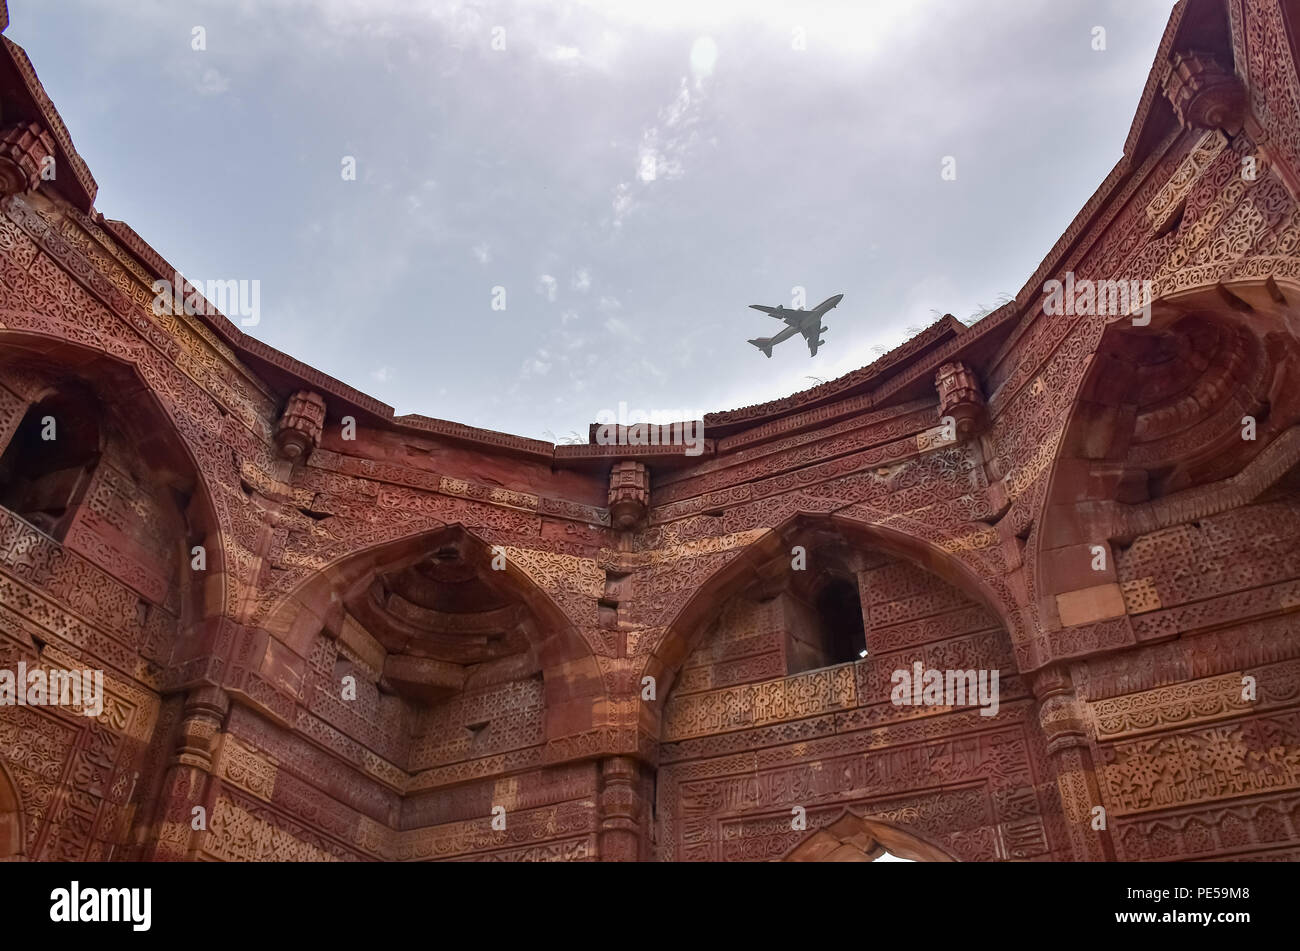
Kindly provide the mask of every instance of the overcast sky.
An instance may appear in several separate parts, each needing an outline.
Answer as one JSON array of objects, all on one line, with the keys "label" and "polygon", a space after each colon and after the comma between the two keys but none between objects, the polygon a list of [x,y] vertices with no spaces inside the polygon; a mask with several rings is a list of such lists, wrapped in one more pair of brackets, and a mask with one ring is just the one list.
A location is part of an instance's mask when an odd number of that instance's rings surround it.
[{"label": "overcast sky", "polygon": [[[593,0],[461,3],[450,0],[9,0],[12,38],[24,46],[99,185],[98,210],[127,222],[190,280],[260,280],[261,322],[248,333],[406,412],[558,441],[570,439],[604,410],[711,412],[775,398],[862,366],[947,311],[963,319],[1016,293],[1117,160],[1172,3],[1167,0],[979,0],[807,3],[760,0]],[[745,342],[782,326],[745,305],[790,303],[793,287],[806,287],[809,305],[843,292],[816,359],[797,338],[777,347],[770,361]],[[955,157],[956,180],[940,177],[944,156]],[[344,156],[356,158],[356,181],[343,179]],[[492,310],[493,287],[505,288],[505,311]],[[1105,51],[1093,50],[1096,26],[1104,27]],[[193,49],[201,25],[207,49]]]}]

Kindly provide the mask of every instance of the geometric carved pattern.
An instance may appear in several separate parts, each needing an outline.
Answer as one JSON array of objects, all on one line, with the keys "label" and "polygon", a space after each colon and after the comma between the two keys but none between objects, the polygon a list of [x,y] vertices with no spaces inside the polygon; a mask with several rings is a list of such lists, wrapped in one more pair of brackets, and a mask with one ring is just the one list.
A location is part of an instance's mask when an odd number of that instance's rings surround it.
[{"label": "geometric carved pattern", "polygon": [[1285,789],[1300,789],[1300,713],[1290,713],[1236,720],[1101,746],[1100,772],[1112,809],[1126,814]]}]

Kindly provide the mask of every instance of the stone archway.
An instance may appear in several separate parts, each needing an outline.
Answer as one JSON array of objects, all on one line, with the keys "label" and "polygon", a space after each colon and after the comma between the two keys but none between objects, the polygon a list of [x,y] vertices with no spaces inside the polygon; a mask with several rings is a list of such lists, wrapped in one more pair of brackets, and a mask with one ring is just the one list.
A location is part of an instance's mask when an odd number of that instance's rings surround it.
[{"label": "stone archway", "polygon": [[789,560],[792,546],[806,540],[810,533],[836,536],[839,542],[854,549],[873,549],[910,563],[959,590],[990,612],[1007,634],[1008,642],[1013,644],[1018,621],[1010,605],[991,588],[988,578],[980,577],[969,564],[925,538],[898,530],[896,518],[893,525],[840,515],[807,513],[794,516],[764,533],[737,556],[705,580],[670,622],[664,636],[648,656],[641,674],[654,677],[659,687],[660,703],[668,696],[685,660],[699,644],[705,620],[716,614],[719,605],[746,588],[771,576],[771,564]]},{"label": "stone archway", "polygon": [[511,680],[537,675],[543,679],[545,703],[545,738],[549,741],[592,728],[605,698],[605,686],[591,648],[553,599],[519,566],[499,556],[478,534],[456,522],[359,551],[321,569],[279,602],[261,627],[265,634],[299,656],[309,656],[319,637],[347,640],[349,631],[364,630],[382,656],[385,682],[426,702],[445,699],[471,684],[466,675],[472,670]]},{"label": "stone archway", "polygon": [[[84,368],[95,364],[129,369],[132,388],[149,408],[149,417],[162,420],[157,432],[164,439],[177,442],[185,454],[185,465],[194,471],[212,523],[207,545],[210,563],[215,552],[221,554],[225,567],[220,574],[238,568],[227,545],[236,538],[247,544],[244,527],[229,504],[239,480],[226,439],[221,437],[227,413],[217,400],[174,364],[116,326],[114,334],[95,337],[85,331],[93,323],[88,318],[75,328],[35,312],[0,307],[0,342],[10,359],[26,350],[64,368]],[[213,597],[213,607],[223,614],[232,606],[236,585],[222,584],[220,603]]]},{"label": "stone archway", "polygon": [[12,782],[4,766],[0,763],[0,861],[21,861],[24,857],[23,824],[21,806],[16,786]]},{"label": "stone archway", "polygon": [[[664,675],[657,727],[660,756],[656,796],[659,857],[668,861],[768,861],[782,857],[807,837],[805,830],[839,823],[850,807],[928,834],[942,854],[973,862],[1038,858],[1060,850],[1053,837],[1058,798],[1037,734],[1032,695],[1017,669],[1006,617],[964,565],[916,538],[853,519],[807,515],[764,534],[706,583],[678,617],[665,649],[650,659]],[[821,627],[815,596],[820,572],[834,577],[845,572],[858,583],[861,648],[850,657],[827,657],[819,667],[800,662]],[[926,704],[897,692],[898,675],[917,676],[917,670],[996,680],[997,710],[965,697]],[[875,858],[873,841],[900,858],[934,860],[937,853],[882,832],[883,839],[865,837],[861,827],[843,832],[858,844],[858,859]],[[805,550],[806,567],[792,565],[792,545]],[[1027,824],[1001,804],[1024,805]]]},{"label": "stone archway", "polygon": [[[167,526],[167,536],[175,538],[174,555],[182,564],[191,560],[193,545],[202,545],[210,585],[187,588],[182,595],[181,633],[187,633],[222,615],[232,594],[231,571],[235,566],[229,555],[228,507],[220,499],[215,464],[193,445],[168,394],[156,390],[143,366],[96,347],[3,326],[12,312],[0,310],[0,386],[25,405],[9,419],[0,418],[0,454],[20,438],[24,415],[52,401],[71,410],[54,415],[82,423],[90,416],[87,453],[98,460],[113,430],[128,461],[158,479],[149,485],[178,524]],[[66,544],[62,531],[26,512],[15,512]],[[176,577],[145,579],[152,584],[147,593],[159,597],[159,584],[176,582]],[[87,556],[104,563],[111,557],[101,551]],[[15,370],[19,387],[8,377]],[[0,480],[13,474],[0,469]],[[4,498],[0,504],[12,508]]]},{"label": "stone archway", "polygon": [[906,861],[923,862],[954,862],[958,860],[932,844],[895,826],[863,817],[847,808],[843,815],[827,826],[810,834],[790,850],[781,860],[787,862],[872,862],[890,855]]},{"label": "stone archway", "polygon": [[1127,318],[1109,324],[1088,363],[1051,470],[1033,559],[1039,613],[1048,629],[1069,632],[1058,637],[1058,646],[1079,654],[1102,642],[1132,641],[1106,628],[1121,629],[1138,591],[1120,589],[1112,544],[1126,543],[1137,536],[1248,503],[1300,463],[1300,310],[1300,283],[1280,276],[1196,283],[1176,275],[1167,282],[1174,287],[1152,302],[1149,324],[1134,324]]}]

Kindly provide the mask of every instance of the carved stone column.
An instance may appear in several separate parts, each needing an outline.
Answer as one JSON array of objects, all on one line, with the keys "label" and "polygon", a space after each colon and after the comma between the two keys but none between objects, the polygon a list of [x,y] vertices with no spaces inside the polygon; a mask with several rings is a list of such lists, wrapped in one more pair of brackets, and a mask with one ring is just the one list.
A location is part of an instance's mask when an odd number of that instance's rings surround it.
[{"label": "carved stone column", "polygon": [[1103,805],[1087,738],[1085,705],[1076,696],[1068,673],[1063,667],[1047,667],[1033,677],[1032,689],[1038,702],[1039,721],[1047,742],[1047,751],[1057,778],[1064,818],[1074,861],[1113,861],[1115,857],[1109,829],[1110,816],[1105,816],[1105,829],[1093,829],[1095,807]]},{"label": "carved stone column", "polygon": [[633,461],[621,461],[614,464],[610,474],[608,501],[612,525],[618,531],[633,531],[643,526],[648,513],[650,488],[648,468],[642,463]]},{"label": "carved stone column", "polygon": [[313,449],[319,446],[326,414],[324,399],[313,391],[301,390],[290,396],[276,429],[275,440],[281,456],[292,461],[305,461]]},{"label": "carved stone column", "polygon": [[192,845],[198,841],[193,825],[195,807],[203,807],[206,828],[211,830],[210,776],[215,748],[229,704],[226,694],[217,687],[204,686],[194,690],[187,696],[171,760],[164,782],[151,835],[151,850],[147,857],[154,861],[185,860],[190,856]]},{"label": "carved stone column", "polygon": [[647,813],[642,770],[638,761],[631,757],[615,756],[601,760],[600,778],[599,811],[600,820],[599,847],[600,860],[606,862],[637,862],[648,851],[645,828]]},{"label": "carved stone column", "polygon": [[0,199],[35,189],[40,183],[43,164],[55,151],[54,143],[49,134],[37,122],[23,122],[0,129]]}]

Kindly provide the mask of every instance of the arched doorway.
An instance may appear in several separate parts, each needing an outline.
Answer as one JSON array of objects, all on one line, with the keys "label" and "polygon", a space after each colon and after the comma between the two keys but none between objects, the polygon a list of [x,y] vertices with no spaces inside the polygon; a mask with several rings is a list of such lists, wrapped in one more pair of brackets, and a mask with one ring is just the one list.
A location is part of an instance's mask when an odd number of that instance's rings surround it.
[{"label": "arched doorway", "polygon": [[869,862],[873,861],[952,862],[956,860],[941,849],[895,826],[863,817],[850,810],[845,810],[844,814],[830,825],[811,833],[781,859],[787,862]]}]

